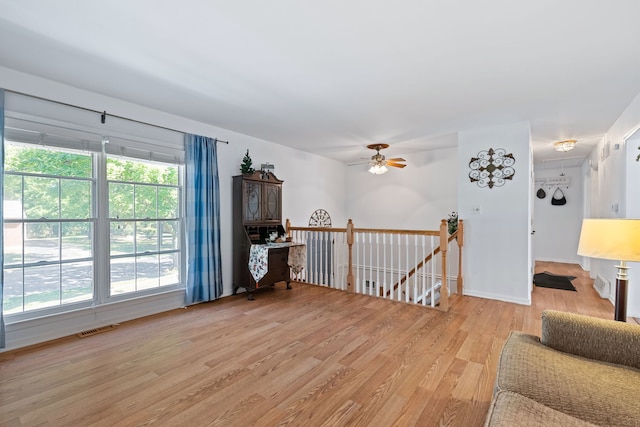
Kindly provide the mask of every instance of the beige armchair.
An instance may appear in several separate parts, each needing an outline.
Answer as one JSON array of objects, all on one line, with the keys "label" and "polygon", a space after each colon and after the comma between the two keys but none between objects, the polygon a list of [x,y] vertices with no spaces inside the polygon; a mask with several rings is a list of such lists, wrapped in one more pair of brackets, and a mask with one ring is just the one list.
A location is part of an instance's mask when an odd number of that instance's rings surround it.
[{"label": "beige armchair", "polygon": [[619,426],[640,426],[640,326],[551,310],[542,313],[542,338],[520,332],[512,332],[504,345],[499,362],[495,392],[486,421],[486,426],[581,426],[596,425]]}]

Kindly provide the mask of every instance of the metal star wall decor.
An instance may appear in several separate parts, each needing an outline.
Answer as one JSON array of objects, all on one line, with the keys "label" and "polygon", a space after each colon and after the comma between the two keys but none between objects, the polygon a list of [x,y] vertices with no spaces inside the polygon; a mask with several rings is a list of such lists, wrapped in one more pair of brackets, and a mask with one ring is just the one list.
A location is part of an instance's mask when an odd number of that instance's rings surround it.
[{"label": "metal star wall decor", "polygon": [[497,149],[489,148],[489,150],[480,151],[476,157],[472,157],[469,164],[470,169],[469,176],[472,183],[475,181],[480,188],[488,187],[490,188],[503,186],[506,180],[512,180],[515,173],[514,167],[515,159],[512,153],[507,154],[505,150],[501,148]]}]

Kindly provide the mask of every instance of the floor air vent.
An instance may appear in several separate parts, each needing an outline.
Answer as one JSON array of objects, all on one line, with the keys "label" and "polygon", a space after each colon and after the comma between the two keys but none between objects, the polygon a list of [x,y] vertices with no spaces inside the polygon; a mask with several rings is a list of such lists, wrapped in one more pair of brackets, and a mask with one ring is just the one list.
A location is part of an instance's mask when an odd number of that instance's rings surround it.
[{"label": "floor air vent", "polygon": [[116,325],[109,325],[104,327],[96,328],[92,329],[81,332],[76,335],[81,338],[82,338],[90,336],[109,331],[115,329]]},{"label": "floor air vent", "polygon": [[600,296],[601,298],[605,298],[605,299],[609,298],[610,292],[610,282],[600,275],[597,275],[596,279],[594,281],[594,287]]}]

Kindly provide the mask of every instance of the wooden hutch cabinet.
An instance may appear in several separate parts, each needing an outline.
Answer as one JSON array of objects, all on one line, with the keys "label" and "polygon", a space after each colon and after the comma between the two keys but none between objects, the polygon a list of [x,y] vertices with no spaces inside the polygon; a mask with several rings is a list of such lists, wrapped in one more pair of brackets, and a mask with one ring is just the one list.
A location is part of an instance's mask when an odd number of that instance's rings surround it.
[{"label": "wooden hutch cabinet", "polygon": [[[240,288],[245,288],[249,294],[248,298],[253,300],[253,291],[257,288],[257,284],[249,270],[248,266],[251,244],[266,244],[270,234],[275,232],[281,237],[285,232],[282,222],[282,181],[277,179],[272,173],[264,174],[260,170],[251,174],[245,174],[233,177],[233,295]],[[287,264],[289,247],[268,249],[268,273],[259,282],[260,286],[270,285],[278,282],[285,281],[290,289],[290,272]]]},{"label": "wooden hutch cabinet", "polygon": [[[282,181],[275,183],[258,181],[252,180],[255,175],[260,173],[256,172],[248,177],[240,176],[234,178],[241,182],[242,204],[240,207],[242,211],[242,216],[244,224],[257,223],[272,223],[281,224],[281,195]],[[270,174],[269,174],[272,180],[278,180]],[[236,190],[234,185],[234,192]]]}]

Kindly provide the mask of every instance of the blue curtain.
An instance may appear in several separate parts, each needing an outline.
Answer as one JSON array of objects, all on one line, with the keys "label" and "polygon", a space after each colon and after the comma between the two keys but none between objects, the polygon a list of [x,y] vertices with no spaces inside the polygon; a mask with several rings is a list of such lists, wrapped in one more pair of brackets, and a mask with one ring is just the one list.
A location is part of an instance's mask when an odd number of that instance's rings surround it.
[{"label": "blue curtain", "polygon": [[[3,192],[4,164],[4,89],[0,89],[0,269],[4,267],[3,257],[4,253],[3,249],[3,220],[4,216],[3,207],[4,196]],[[5,329],[3,313],[3,274],[0,270],[0,348],[5,348]]]},{"label": "blue curtain", "polygon": [[185,186],[186,210],[185,214],[187,249],[187,270],[186,305],[213,300],[221,296],[223,291],[221,264],[220,233],[220,203],[216,140],[207,137],[185,134]]}]

